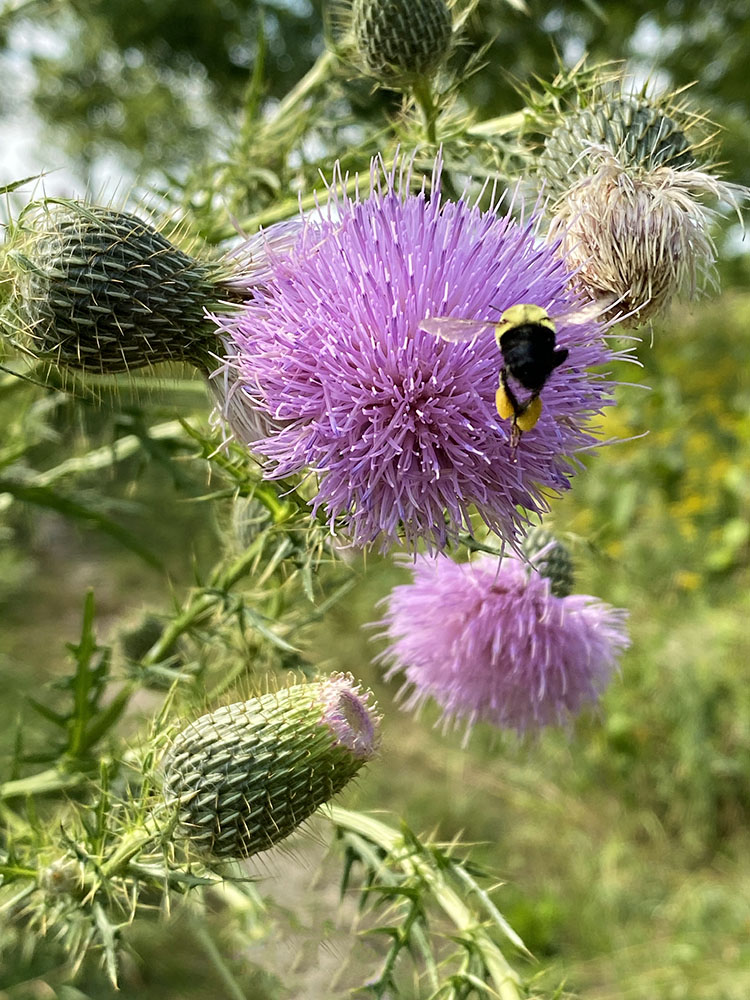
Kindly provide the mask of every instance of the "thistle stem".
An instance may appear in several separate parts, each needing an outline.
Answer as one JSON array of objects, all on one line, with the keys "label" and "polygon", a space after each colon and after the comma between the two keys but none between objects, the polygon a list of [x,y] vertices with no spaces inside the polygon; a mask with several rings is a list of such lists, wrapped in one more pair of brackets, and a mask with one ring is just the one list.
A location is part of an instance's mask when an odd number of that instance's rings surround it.
[{"label": "thistle stem", "polygon": [[225,569],[217,569],[209,581],[208,588],[198,592],[191,597],[181,612],[171,622],[141,661],[144,667],[156,665],[168,657],[177,639],[200,621],[211,614],[220,598],[217,594],[226,591],[250,570],[265,543],[265,538],[261,534],[235,562]]},{"label": "thistle stem", "polygon": [[193,925],[193,933],[215,968],[227,991],[227,996],[237,1000],[247,1000],[247,997],[224,960],[218,948],[204,925],[194,920]]},{"label": "thistle stem", "polygon": [[526,123],[527,111],[518,111],[469,125],[467,129],[468,134],[475,136],[489,136],[506,135],[510,133],[520,131]]},{"label": "thistle stem", "polygon": [[292,88],[279,105],[273,122],[274,126],[282,121],[285,116],[299,103],[319,86],[326,81],[336,60],[336,56],[330,49],[326,48],[303,78]]},{"label": "thistle stem", "polygon": [[425,79],[414,83],[412,90],[415,100],[420,107],[424,120],[427,141],[432,145],[438,145],[436,122],[437,118],[438,107],[433,97],[431,86]]},{"label": "thistle stem", "polygon": [[9,781],[0,784],[0,800],[8,799],[14,797],[46,794],[52,792],[71,790],[80,786],[89,780],[85,774],[78,772],[65,772],[56,768],[51,768],[28,777]]},{"label": "thistle stem", "polygon": [[323,815],[327,815],[335,825],[365,837],[397,859],[404,872],[415,875],[428,886],[438,904],[456,927],[459,938],[471,940],[481,955],[496,993],[501,1000],[521,1000],[520,977],[507,961],[478,918],[465,904],[460,897],[446,882],[440,871],[426,862],[422,857],[409,849],[402,834],[370,816],[329,805]]},{"label": "thistle stem", "polygon": [[[261,228],[297,215],[302,211],[309,211],[315,209],[318,205],[320,198],[317,191],[300,198],[295,198],[278,201],[264,209],[240,221],[239,228],[243,233],[253,233]],[[237,230],[233,227],[225,227],[212,234],[211,241],[220,242],[237,236]],[[356,174],[346,180],[344,187],[348,194],[353,194],[361,180]]]},{"label": "thistle stem", "polygon": [[[147,846],[169,835],[176,821],[176,812],[168,806],[161,804],[144,818],[141,826],[123,836],[116,849],[101,865],[99,871],[101,876],[105,878],[111,878],[121,873],[127,866],[130,861]],[[166,818],[166,823],[159,822],[159,820]]]}]

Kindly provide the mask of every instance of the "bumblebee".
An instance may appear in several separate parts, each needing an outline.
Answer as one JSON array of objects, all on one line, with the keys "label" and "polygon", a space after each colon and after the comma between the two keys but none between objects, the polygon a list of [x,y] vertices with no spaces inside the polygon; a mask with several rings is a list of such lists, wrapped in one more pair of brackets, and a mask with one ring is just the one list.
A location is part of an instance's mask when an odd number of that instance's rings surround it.
[{"label": "bumblebee", "polygon": [[[517,304],[505,310],[497,323],[449,318],[433,318],[422,320],[421,329],[452,342],[471,341],[482,333],[494,328],[497,344],[502,356],[499,387],[496,392],[496,406],[500,418],[512,420],[511,445],[516,448],[523,432],[533,429],[542,413],[541,393],[551,373],[568,359],[568,349],[556,347],[556,324],[543,307],[532,304]],[[517,390],[511,386],[510,378],[529,394],[524,400],[518,399]]]}]

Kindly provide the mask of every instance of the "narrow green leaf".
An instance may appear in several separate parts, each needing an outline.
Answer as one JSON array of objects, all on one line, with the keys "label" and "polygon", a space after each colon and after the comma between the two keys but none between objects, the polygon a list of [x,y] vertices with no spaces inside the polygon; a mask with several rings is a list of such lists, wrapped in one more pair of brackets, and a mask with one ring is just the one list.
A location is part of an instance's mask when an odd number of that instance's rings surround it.
[{"label": "narrow green leaf", "polygon": [[84,733],[91,713],[90,694],[94,678],[91,666],[91,660],[97,648],[93,627],[95,608],[93,591],[89,590],[85,599],[80,641],[78,645],[71,648],[76,660],[76,668],[73,680],[73,712],[69,724],[69,733],[68,752],[75,757],[81,756]]},{"label": "narrow green leaf", "polygon": [[[5,195],[11,193],[24,185],[33,181],[37,181],[41,178],[42,174],[38,174],[28,176],[22,179],[14,181],[0,187],[0,195]],[[38,2],[38,0],[21,0],[21,2],[13,4],[0,10],[0,22],[11,14],[26,6],[31,6],[33,2]]]},{"label": "narrow green leaf", "polygon": [[86,729],[82,745],[82,752],[90,750],[102,737],[107,731],[113,727],[122,715],[129,702],[134,689],[133,685],[125,685],[106,708],[97,714]]},{"label": "narrow green leaf", "polygon": [[14,463],[24,455],[28,449],[28,442],[23,442],[25,443],[4,449],[0,453],[0,468],[6,467]]},{"label": "narrow green leaf", "polygon": [[30,707],[43,717],[53,724],[63,729],[67,726],[68,717],[54,711],[47,706],[32,697],[27,695],[26,700]]},{"label": "narrow green leaf", "polygon": [[22,483],[7,477],[0,480],[0,494],[7,492],[17,500],[53,510],[72,520],[81,522],[97,529],[115,539],[154,568],[163,571],[164,567],[161,561],[129,531],[105,515],[76,500],[63,496],[47,487],[38,487],[32,484]]},{"label": "narrow green leaf", "polygon": [[608,17],[602,6],[595,0],[583,0],[584,5],[604,24],[608,23]]},{"label": "narrow green leaf", "polygon": [[83,773],[66,773],[57,768],[53,768],[26,778],[20,778],[0,784],[0,800],[7,799],[19,796],[24,797],[65,791],[69,791],[86,783],[88,779]]},{"label": "narrow green leaf", "polygon": [[244,607],[243,613],[257,631],[276,647],[288,652],[298,653],[299,649],[277,635],[269,626],[264,618],[257,613],[252,608]]},{"label": "narrow green leaf", "polygon": [[112,984],[116,989],[118,980],[116,947],[117,937],[117,928],[108,919],[100,904],[95,903],[93,909],[96,924],[103,950],[106,970]]},{"label": "narrow green leaf", "polygon": [[134,434],[126,435],[103,447],[93,449],[83,455],[68,458],[53,468],[37,474],[34,478],[34,485],[41,487],[49,486],[64,476],[86,474],[110,467],[117,462],[125,460],[146,447],[147,440],[184,441],[181,422],[174,420],[150,427],[148,436]]}]

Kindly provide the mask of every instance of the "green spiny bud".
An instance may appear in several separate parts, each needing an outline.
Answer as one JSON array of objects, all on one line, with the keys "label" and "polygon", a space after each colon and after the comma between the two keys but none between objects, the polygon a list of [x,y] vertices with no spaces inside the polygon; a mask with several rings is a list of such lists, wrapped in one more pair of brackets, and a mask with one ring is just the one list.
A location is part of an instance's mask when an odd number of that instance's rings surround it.
[{"label": "green spiny bud", "polygon": [[357,51],[367,71],[384,84],[402,86],[433,74],[447,58],[452,44],[452,19],[445,0],[354,0],[352,11],[352,24]]},{"label": "green spiny bud", "polygon": [[44,201],[30,206],[14,226],[6,261],[14,273],[14,293],[10,318],[32,353],[66,367],[97,374],[115,373],[170,360],[189,361],[203,367],[217,344],[216,326],[207,319],[204,311],[228,295],[221,283],[223,272],[218,264],[200,262],[181,250],[150,225],[132,214],[78,203]]},{"label": "green spiny bud", "polygon": [[553,596],[566,597],[572,594],[574,570],[573,561],[568,547],[561,542],[548,530],[537,525],[529,530],[522,544],[522,552],[540,575],[550,580],[550,589]]},{"label": "green spiny bud", "polygon": [[317,682],[297,685],[241,703],[226,706],[193,722],[175,738],[163,761],[165,802],[177,806],[177,831],[197,854],[219,858],[246,858],[285,838],[327,800],[341,790],[378,748],[380,717],[369,702],[370,692],[361,692],[350,675],[338,674]]},{"label": "green spiny bud", "polygon": [[623,167],[646,171],[665,166],[677,169],[690,169],[696,164],[691,145],[681,125],[665,111],[641,98],[620,96],[602,98],[589,106],[569,112],[547,138],[537,164],[539,175],[545,180],[545,190],[554,197],[559,197],[576,181],[592,172],[589,150],[592,146],[603,147],[613,154]]}]

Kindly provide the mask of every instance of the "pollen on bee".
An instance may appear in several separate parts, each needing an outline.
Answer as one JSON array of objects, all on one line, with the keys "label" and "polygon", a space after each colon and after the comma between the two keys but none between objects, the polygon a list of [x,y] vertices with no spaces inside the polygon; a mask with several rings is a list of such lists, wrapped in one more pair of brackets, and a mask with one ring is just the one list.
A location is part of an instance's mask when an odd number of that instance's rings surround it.
[{"label": "pollen on bee", "polygon": [[542,411],[542,398],[536,397],[529,402],[522,413],[517,416],[516,423],[520,431],[525,432],[530,430],[535,426],[538,421]]},{"label": "pollen on bee", "polygon": [[502,419],[510,419],[515,416],[515,410],[506,390],[502,382],[496,392],[496,397],[495,397],[497,412]]}]

